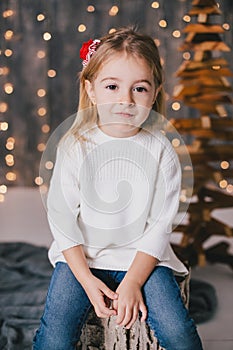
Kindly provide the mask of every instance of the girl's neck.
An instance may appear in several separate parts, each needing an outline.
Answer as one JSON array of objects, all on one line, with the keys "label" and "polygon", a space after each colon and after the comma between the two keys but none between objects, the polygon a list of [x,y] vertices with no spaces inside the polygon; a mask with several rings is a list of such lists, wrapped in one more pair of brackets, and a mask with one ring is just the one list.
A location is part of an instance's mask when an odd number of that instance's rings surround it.
[{"label": "girl's neck", "polygon": [[139,127],[129,128],[129,130],[128,131],[124,130],[121,130],[124,128],[118,127],[114,126],[116,125],[99,125],[99,123],[97,120],[97,126],[100,131],[106,135],[112,138],[129,138],[135,136],[140,132],[141,128]]}]

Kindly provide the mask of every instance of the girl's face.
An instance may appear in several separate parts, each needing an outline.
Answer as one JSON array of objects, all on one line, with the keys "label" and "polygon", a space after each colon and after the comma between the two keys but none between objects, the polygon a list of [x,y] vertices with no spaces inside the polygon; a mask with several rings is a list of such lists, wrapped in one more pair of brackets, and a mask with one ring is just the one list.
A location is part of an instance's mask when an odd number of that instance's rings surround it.
[{"label": "girl's face", "polygon": [[152,72],[145,60],[125,53],[119,53],[111,59],[104,63],[102,68],[97,75],[96,79],[92,82],[86,80],[86,90],[93,103],[97,105],[98,115],[98,122],[99,128],[107,134],[114,137],[127,137],[135,135],[138,132],[141,125],[147,118],[156,98],[157,93]]}]

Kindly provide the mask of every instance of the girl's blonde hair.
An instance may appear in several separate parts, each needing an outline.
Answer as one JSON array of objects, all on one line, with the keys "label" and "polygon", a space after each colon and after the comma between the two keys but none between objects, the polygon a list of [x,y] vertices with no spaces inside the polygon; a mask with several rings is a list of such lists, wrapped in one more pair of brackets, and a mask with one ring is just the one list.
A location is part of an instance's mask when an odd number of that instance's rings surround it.
[{"label": "girl's blonde hair", "polygon": [[113,57],[115,53],[119,53],[126,52],[127,54],[139,57],[145,60],[148,65],[152,70],[155,82],[155,86],[158,90],[158,95],[152,109],[161,114],[164,115],[165,111],[165,103],[163,85],[164,77],[158,49],[153,39],[149,36],[138,32],[131,28],[127,27],[128,28],[121,28],[112,33],[100,38],[100,43],[87,65],[83,69],[79,76],[80,82],[80,89],[78,113],[72,126],[68,133],[73,135],[80,140],[85,140],[81,133],[82,130],[87,130],[97,123],[97,112],[96,108],[93,104],[88,95],[85,88],[85,80],[93,82],[106,61]]}]

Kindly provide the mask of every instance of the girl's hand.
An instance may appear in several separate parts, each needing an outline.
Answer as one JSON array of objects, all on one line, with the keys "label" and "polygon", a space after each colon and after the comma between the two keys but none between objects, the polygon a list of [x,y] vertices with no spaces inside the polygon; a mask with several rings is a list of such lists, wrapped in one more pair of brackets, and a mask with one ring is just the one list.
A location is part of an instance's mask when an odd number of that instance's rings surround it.
[{"label": "girl's hand", "polygon": [[87,279],[83,284],[83,288],[84,288],[87,295],[94,308],[95,312],[97,316],[103,318],[107,318],[111,316],[116,315],[116,310],[112,309],[109,308],[110,304],[112,304],[108,301],[115,300],[118,298],[118,295],[104,284],[101,280],[92,275],[92,276]]},{"label": "girl's hand", "polygon": [[134,324],[138,317],[139,310],[142,312],[141,322],[145,321],[147,314],[147,310],[142,297],[141,288],[139,284],[132,280],[126,279],[121,282],[116,291],[118,295],[118,299],[113,299],[113,309],[117,311],[117,325],[124,326],[128,329]]}]

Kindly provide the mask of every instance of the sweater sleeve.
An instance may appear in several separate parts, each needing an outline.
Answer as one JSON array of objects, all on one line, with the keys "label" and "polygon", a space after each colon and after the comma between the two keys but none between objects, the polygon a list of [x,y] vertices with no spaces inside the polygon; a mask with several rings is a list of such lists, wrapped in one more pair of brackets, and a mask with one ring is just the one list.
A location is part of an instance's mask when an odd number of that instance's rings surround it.
[{"label": "sweater sleeve", "polygon": [[77,162],[78,158],[74,150],[70,146],[66,147],[68,143],[62,143],[57,150],[55,165],[50,183],[50,185],[47,202],[47,215],[51,231],[60,251],[62,251],[72,247],[83,243],[84,241],[82,233],[78,225],[77,219],[80,212],[80,192],[78,182],[78,172]]},{"label": "sweater sleeve", "polygon": [[165,149],[161,157],[156,180],[149,213],[146,223],[143,236],[139,239],[136,250],[144,252],[156,258],[160,261],[165,261],[169,259],[169,249],[168,249],[173,222],[178,210],[181,184],[181,171],[178,157],[172,147],[169,142],[169,145]]}]

